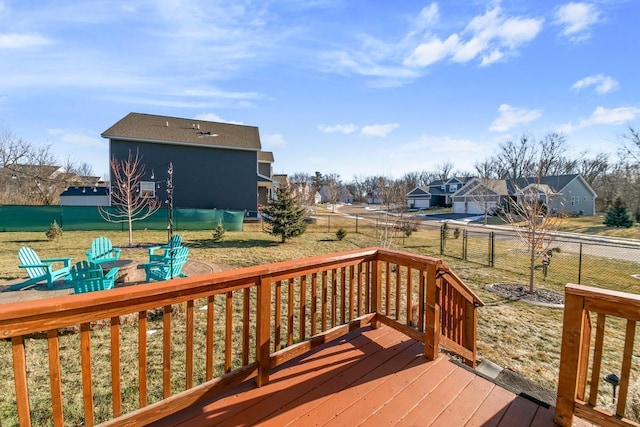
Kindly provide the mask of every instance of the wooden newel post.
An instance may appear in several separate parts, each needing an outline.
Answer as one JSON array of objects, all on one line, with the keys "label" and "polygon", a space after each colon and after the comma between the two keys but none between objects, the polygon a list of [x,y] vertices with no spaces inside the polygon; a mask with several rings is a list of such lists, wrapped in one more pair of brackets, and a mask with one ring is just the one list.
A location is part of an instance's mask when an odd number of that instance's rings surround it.
[{"label": "wooden newel post", "polygon": [[257,324],[256,355],[258,366],[258,373],[255,381],[258,387],[265,385],[269,382],[270,360],[270,318],[271,296],[271,278],[268,276],[260,276],[258,287],[257,302]]},{"label": "wooden newel post", "polygon": [[425,357],[431,360],[435,360],[438,356],[439,352],[440,320],[440,309],[439,294],[440,280],[437,276],[437,266],[433,264],[428,264],[427,269],[426,307],[425,349]]},{"label": "wooden newel post", "polygon": [[572,426],[575,400],[578,392],[579,370],[581,364],[581,351],[584,347],[582,341],[584,337],[583,330],[585,323],[584,301],[582,297],[572,294],[565,288],[565,302],[559,376],[556,408],[554,420],[559,426]]},{"label": "wooden newel post", "polygon": [[[371,311],[377,314],[381,313],[382,307],[382,303],[381,299],[382,291],[382,263],[377,259],[372,262],[371,290]],[[373,329],[380,327],[380,322],[375,316],[371,324]]]}]

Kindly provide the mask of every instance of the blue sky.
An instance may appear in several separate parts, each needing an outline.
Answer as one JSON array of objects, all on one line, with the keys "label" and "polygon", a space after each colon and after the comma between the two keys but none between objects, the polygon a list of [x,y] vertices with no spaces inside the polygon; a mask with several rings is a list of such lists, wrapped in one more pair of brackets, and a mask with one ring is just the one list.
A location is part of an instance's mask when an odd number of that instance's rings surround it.
[{"label": "blue sky", "polygon": [[472,170],[474,162],[489,157],[502,141],[528,133],[540,139],[552,130],[565,133],[572,153],[616,152],[619,136],[630,125],[637,127],[640,114],[640,88],[638,51],[640,2],[629,0],[570,2],[530,0],[494,1],[452,0],[437,2],[406,0],[250,0],[20,1],[0,0],[0,124],[33,144],[50,144],[55,156],[92,164],[95,173],[103,177],[108,171],[108,143],[99,135],[129,112],[135,112],[245,124],[259,127],[263,149],[275,152],[274,173],[314,172],[337,173],[347,182],[355,176],[382,175],[399,178],[404,172],[436,169],[441,163],[450,162],[459,170]]}]

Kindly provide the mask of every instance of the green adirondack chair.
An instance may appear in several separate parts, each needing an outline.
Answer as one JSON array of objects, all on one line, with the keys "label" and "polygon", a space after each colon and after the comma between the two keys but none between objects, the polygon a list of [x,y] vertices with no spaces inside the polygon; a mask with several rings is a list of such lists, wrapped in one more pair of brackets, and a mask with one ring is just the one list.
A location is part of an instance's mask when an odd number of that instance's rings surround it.
[{"label": "green adirondack chair", "polygon": [[[46,280],[48,289],[52,289],[53,282],[61,278],[65,278],[65,280],[69,279],[71,258],[56,258],[40,259],[36,252],[32,249],[28,247],[21,247],[18,252],[18,258],[22,264],[17,267],[25,269],[29,279],[24,282],[14,285],[9,289],[13,290],[22,288]],[[54,269],[54,265],[62,265],[58,268]]]},{"label": "green adirondack chair", "polygon": [[80,261],[71,267],[70,273],[71,275],[71,279],[74,289],[75,294],[110,289],[114,288],[115,281],[119,268],[113,268],[105,275],[101,266],[97,264],[86,261]]},{"label": "green adirondack chair", "polygon": [[162,262],[169,257],[170,249],[175,250],[182,246],[182,237],[178,234],[174,234],[166,245],[161,245],[148,248],[149,258],[149,262]]},{"label": "green adirondack chair", "polygon": [[98,263],[115,261],[119,259],[121,250],[118,248],[113,248],[112,243],[107,237],[98,237],[92,241],[91,249],[86,251],[87,257],[89,262]]},{"label": "green adirondack chair", "polygon": [[171,278],[186,277],[186,274],[182,273],[182,269],[188,258],[188,248],[183,246],[175,250],[174,249],[173,261],[168,257],[161,261],[150,262],[142,264],[145,271],[146,280],[147,284],[152,279],[158,281],[167,280]]}]

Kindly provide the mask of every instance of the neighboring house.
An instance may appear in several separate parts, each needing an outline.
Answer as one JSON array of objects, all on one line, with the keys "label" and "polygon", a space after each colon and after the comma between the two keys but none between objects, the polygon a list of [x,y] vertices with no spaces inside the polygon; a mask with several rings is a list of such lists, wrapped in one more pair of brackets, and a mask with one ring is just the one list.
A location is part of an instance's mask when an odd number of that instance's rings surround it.
[{"label": "neighboring house", "polygon": [[595,200],[597,195],[581,175],[576,174],[571,175],[549,176],[543,177],[539,180],[532,178],[524,178],[505,180],[496,180],[475,178],[452,196],[453,202],[453,213],[480,214],[489,213],[497,207],[507,207],[509,199],[517,203],[524,198],[535,197],[547,206],[551,212],[578,215],[595,215]]},{"label": "neighboring house", "polygon": [[290,185],[291,189],[292,195],[299,199],[301,203],[305,205],[318,204],[322,202],[322,197],[319,192],[314,190],[314,187],[305,183],[299,184],[294,183]]},{"label": "neighboring house", "polygon": [[170,162],[173,166],[173,201],[176,208],[224,209],[256,212],[260,197],[266,197],[270,192],[273,182],[271,174],[272,153],[262,152],[258,127],[136,113],[130,113],[104,132],[102,136],[109,139],[110,157],[120,160],[127,159],[130,150],[134,157],[137,149],[147,170],[142,180],[146,186],[152,186],[157,189],[161,198],[166,194],[166,171]]},{"label": "neighboring house", "polygon": [[367,193],[366,198],[368,204],[382,204],[383,202],[383,198],[382,193],[380,189],[375,189],[372,191]]},{"label": "neighboring house", "polygon": [[277,181],[274,181],[273,176],[272,164],[274,163],[274,156],[272,152],[260,151],[258,154],[258,204],[262,205],[266,205],[273,196],[274,188],[277,184]]},{"label": "neighboring house", "polygon": [[[353,196],[345,186],[342,186],[339,190],[338,202],[342,203],[346,203],[350,204],[353,203]],[[329,203],[331,198],[329,192],[328,186],[322,186],[318,192],[320,196],[320,203]]]},{"label": "neighboring house", "polygon": [[79,186],[77,187],[70,187],[68,188],[60,194],[60,205],[65,206],[110,206],[109,188],[105,186]]},{"label": "neighboring house", "polygon": [[431,207],[431,200],[432,196],[427,185],[422,187],[417,187],[410,191],[407,195],[407,201],[406,201],[408,209],[426,209]]},{"label": "neighboring house", "polygon": [[428,192],[431,194],[430,207],[448,207],[452,205],[452,201],[451,196],[474,178],[472,177],[454,177],[443,180],[435,180],[428,185]]}]

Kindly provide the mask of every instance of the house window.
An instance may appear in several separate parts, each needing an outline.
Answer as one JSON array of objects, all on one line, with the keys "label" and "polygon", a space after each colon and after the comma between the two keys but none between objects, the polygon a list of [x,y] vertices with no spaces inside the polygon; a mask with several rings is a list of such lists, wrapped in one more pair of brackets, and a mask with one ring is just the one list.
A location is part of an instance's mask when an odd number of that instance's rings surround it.
[{"label": "house window", "polygon": [[450,192],[455,192],[457,190],[458,186],[457,184],[451,184],[450,187]]},{"label": "house window", "polygon": [[145,198],[155,198],[155,182],[151,181],[141,181],[140,184],[140,197]]},{"label": "house window", "polygon": [[571,199],[571,205],[574,206],[575,204],[575,196],[572,196]]}]

